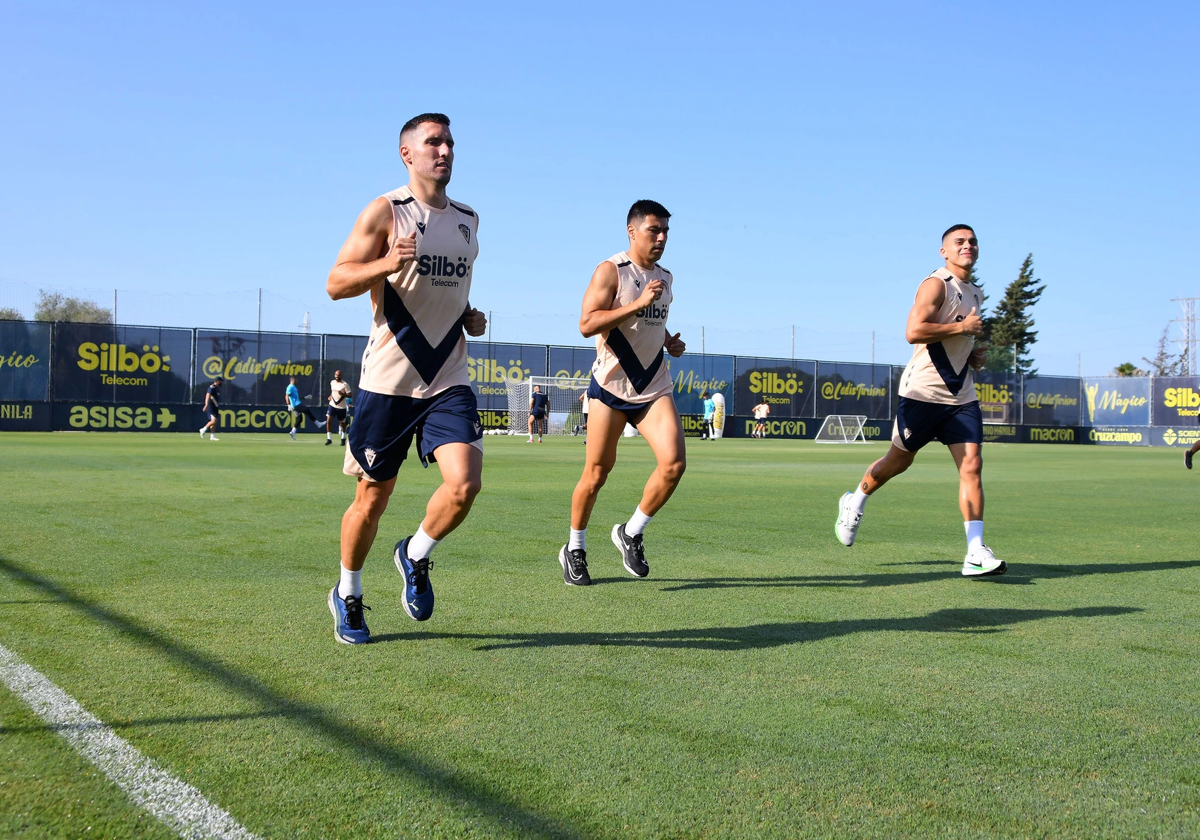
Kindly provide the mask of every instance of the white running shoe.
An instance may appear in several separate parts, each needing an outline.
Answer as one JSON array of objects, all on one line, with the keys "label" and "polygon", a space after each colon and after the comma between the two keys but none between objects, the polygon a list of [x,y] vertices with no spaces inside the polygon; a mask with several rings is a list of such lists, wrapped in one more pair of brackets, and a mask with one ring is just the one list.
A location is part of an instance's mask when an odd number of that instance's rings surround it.
[{"label": "white running shoe", "polygon": [[289,431],[289,435],[294,442],[296,439],[296,431],[297,430],[293,429]]},{"label": "white running shoe", "polygon": [[853,496],[851,492],[846,492],[839,501],[839,515],[835,527],[836,536],[842,544],[848,547],[853,545],[863,514],[855,511],[848,505]]},{"label": "white running shoe", "polygon": [[219,438],[217,438],[214,433],[213,435],[210,435],[210,441],[219,441]]},{"label": "white running shoe", "polygon": [[205,439],[205,432],[208,430],[205,428],[203,428],[199,430],[199,434],[201,439]]},{"label": "white running shoe", "polygon": [[992,551],[988,546],[981,544],[976,548],[967,552],[962,569],[962,575],[967,577],[978,576],[993,576],[1005,574],[1007,568],[1005,562],[995,557]]}]

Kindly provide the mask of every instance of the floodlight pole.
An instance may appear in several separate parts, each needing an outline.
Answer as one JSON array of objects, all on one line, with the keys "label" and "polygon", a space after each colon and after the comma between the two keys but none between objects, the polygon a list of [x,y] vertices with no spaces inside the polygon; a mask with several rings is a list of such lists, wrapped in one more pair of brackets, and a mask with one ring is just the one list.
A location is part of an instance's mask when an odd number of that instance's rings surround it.
[{"label": "floodlight pole", "polygon": [[1193,375],[1197,370],[1195,360],[1197,345],[1196,310],[1196,303],[1200,298],[1176,298],[1171,301],[1180,303],[1184,313],[1184,319],[1175,319],[1171,322],[1181,324],[1184,336],[1182,340],[1176,340],[1176,344],[1181,346],[1181,355],[1185,363],[1185,369],[1180,372],[1186,375]]},{"label": "floodlight pole", "polygon": [[262,302],[262,290],[261,286],[258,290],[257,313],[257,332],[261,333],[261,324]]},{"label": "floodlight pole", "polygon": [[118,323],[117,314],[118,297],[118,293],[116,289],[114,289],[113,296],[113,316],[112,320],[114,325]]}]

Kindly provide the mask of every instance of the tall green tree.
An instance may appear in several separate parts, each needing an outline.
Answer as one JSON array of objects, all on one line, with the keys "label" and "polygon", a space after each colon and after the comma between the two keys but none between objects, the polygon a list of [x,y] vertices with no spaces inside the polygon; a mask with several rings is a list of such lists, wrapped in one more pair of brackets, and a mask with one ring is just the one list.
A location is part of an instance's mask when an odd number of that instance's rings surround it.
[{"label": "tall green tree", "polygon": [[23,320],[21,313],[17,309],[9,307],[0,307],[0,320]]},{"label": "tall green tree", "polygon": [[1038,372],[1032,366],[1031,348],[1036,341],[1037,332],[1033,328],[1032,307],[1040,298],[1046,287],[1041,281],[1033,276],[1033,259],[1030,253],[1023,262],[1017,278],[1008,285],[1004,295],[987,321],[985,332],[989,339],[989,348],[986,365],[989,370],[1004,370],[1033,375]]},{"label": "tall green tree", "polygon": [[1169,335],[1170,325],[1164,328],[1159,340],[1155,357],[1151,358],[1143,357],[1143,361],[1147,363],[1149,367],[1148,371],[1141,372],[1156,376],[1174,376],[1179,374],[1186,368],[1186,351],[1178,355],[1172,354],[1169,349]]},{"label": "tall green tree", "polygon": [[94,302],[50,292],[43,289],[39,293],[35,308],[34,321],[65,321],[99,323],[113,323],[112,310],[103,308]]}]

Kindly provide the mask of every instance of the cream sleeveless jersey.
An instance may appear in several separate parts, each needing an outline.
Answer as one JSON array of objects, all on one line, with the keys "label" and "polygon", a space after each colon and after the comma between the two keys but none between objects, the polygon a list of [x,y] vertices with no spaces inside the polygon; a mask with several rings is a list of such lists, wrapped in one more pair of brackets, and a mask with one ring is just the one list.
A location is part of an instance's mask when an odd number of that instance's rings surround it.
[{"label": "cream sleeveless jersey", "polygon": [[[898,395],[902,397],[935,404],[964,405],[977,400],[973,379],[973,372],[967,362],[976,342],[973,335],[954,335],[933,343],[915,345],[913,356],[903,372]],[[939,324],[959,323],[974,309],[979,312],[983,295],[981,289],[973,284],[961,281],[945,268],[940,268],[928,276],[945,282],[945,299],[934,321]]]},{"label": "cream sleeveless jersey", "polygon": [[665,285],[662,297],[611,329],[606,336],[602,334],[596,336],[597,357],[592,367],[592,373],[600,387],[622,400],[632,403],[647,403],[672,392],[672,384],[663,352],[669,306],[673,298],[671,273],[657,263],[652,270],[643,269],[633,262],[625,251],[606,260],[616,266],[618,274],[618,289],[611,308],[616,309],[637,301],[650,281],[662,280]]},{"label": "cream sleeveless jersey", "polygon": [[461,319],[468,304],[474,262],[478,253],[477,233],[478,219],[472,208],[451,200],[442,211],[418,201],[406,186],[385,194],[391,205],[393,220],[392,242],[416,232],[417,258],[372,290],[373,327],[363,356],[359,387],[369,392],[422,399],[432,397],[456,385],[469,385],[466,345]]},{"label": "cream sleeveless jersey", "polygon": [[343,380],[331,380],[330,387],[329,405],[334,408],[346,408],[346,399],[351,393],[350,386]]}]

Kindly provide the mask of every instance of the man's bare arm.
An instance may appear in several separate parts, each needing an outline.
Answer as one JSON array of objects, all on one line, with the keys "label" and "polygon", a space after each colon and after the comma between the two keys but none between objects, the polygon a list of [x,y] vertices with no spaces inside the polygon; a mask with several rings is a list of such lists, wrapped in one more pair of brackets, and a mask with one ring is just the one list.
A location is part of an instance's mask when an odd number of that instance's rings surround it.
[{"label": "man's bare arm", "polygon": [[399,238],[389,247],[388,240],[392,232],[392,213],[390,202],[381,196],[366,207],[357,219],[350,235],[342,247],[327,280],[327,293],[334,300],[356,297],[368,291],[388,276],[401,270],[416,255],[416,232]]},{"label": "man's bare arm", "polygon": [[610,309],[618,290],[618,270],[611,262],[606,261],[599,265],[594,272],[583,299],[580,330],[583,337],[591,337],[608,331],[654,301],[660,299],[666,284],[660,280],[650,281],[637,300],[617,309]]},{"label": "man's bare arm", "polygon": [[915,301],[908,318],[906,329],[906,340],[911,344],[927,344],[936,342],[948,337],[959,335],[971,335],[976,336],[982,333],[983,325],[974,308],[962,321],[948,324],[940,324],[935,321],[938,312],[945,301],[945,282],[934,276],[925,280],[918,289]]}]

